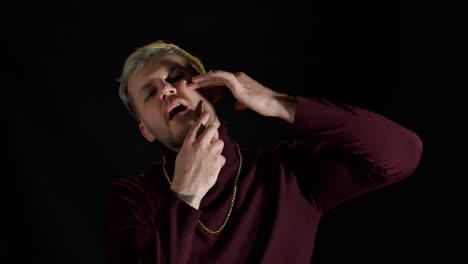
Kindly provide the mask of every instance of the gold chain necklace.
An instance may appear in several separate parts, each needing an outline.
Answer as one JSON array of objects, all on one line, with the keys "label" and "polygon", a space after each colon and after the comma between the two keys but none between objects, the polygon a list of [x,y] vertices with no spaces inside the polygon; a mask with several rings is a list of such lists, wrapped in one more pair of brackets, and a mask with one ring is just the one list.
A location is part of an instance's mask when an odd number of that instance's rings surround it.
[{"label": "gold chain necklace", "polygon": [[[225,226],[231,214],[235,201],[237,186],[238,179],[241,171],[242,163],[242,157],[240,149],[238,144],[236,144],[237,149],[239,157],[239,165],[236,176],[233,189],[233,193],[229,210],[228,211],[227,215],[224,221],[221,225],[217,230],[212,230],[210,229],[199,220],[198,221],[200,226],[207,232],[212,234],[216,234],[220,232]],[[163,171],[167,180],[168,180],[169,184],[172,184],[170,179],[165,168],[166,159],[163,155]]]}]

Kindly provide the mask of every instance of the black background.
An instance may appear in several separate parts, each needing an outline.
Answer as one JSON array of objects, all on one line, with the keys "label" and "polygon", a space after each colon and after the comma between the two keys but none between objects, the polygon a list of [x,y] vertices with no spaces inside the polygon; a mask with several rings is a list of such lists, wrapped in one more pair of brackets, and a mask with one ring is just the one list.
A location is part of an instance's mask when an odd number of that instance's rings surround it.
[{"label": "black background", "polygon": [[[3,24],[7,28],[3,85],[7,130],[6,135],[8,174],[4,176],[1,225],[1,250],[19,262],[28,260],[37,263],[103,263],[103,209],[111,181],[143,170],[160,158],[158,146],[147,143],[139,133],[136,125],[119,100],[116,82],[125,59],[135,48],[159,39],[168,40],[200,57],[208,69],[243,71],[258,81],[276,90],[296,95],[324,95],[337,97],[348,103],[377,112],[418,133],[424,144],[424,151],[418,168],[411,177],[390,187],[367,194],[338,207],[323,217],[317,236],[313,260],[317,263],[335,260],[346,262],[353,260],[453,260],[468,259],[467,196],[466,141],[462,126],[466,120],[462,93],[467,87],[466,36],[465,9],[445,1],[439,3],[398,1],[339,2],[333,1],[298,3],[289,2],[264,5],[249,3],[185,4],[181,2],[163,5],[157,2],[101,5],[77,2],[46,6],[42,3],[23,3]],[[295,132],[289,125],[279,120],[261,117],[250,111],[235,113],[231,108],[234,100],[228,91],[223,90],[223,98],[219,105],[220,115],[229,121],[231,136],[245,146],[262,146],[293,136]]]}]

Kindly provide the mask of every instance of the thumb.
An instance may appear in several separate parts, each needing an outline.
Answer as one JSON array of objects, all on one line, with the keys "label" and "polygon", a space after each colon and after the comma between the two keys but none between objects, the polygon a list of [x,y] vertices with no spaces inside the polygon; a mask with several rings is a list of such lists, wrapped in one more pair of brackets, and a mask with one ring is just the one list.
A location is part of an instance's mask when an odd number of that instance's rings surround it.
[{"label": "thumb", "polygon": [[246,106],[239,101],[237,100],[234,105],[234,109],[237,111],[241,111],[247,109],[247,106]]}]

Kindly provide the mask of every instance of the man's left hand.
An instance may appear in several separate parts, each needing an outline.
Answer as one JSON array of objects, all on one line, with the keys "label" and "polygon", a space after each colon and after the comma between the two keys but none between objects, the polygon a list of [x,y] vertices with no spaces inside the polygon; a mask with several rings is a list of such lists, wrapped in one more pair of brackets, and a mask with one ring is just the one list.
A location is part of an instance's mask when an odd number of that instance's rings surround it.
[{"label": "man's left hand", "polygon": [[192,77],[192,82],[188,87],[192,89],[197,89],[207,87],[224,86],[230,89],[233,95],[237,100],[234,106],[236,110],[242,110],[248,108],[264,116],[278,116],[275,107],[275,100],[280,94],[264,86],[251,78],[243,72],[234,73],[216,70],[212,70],[204,74]]}]

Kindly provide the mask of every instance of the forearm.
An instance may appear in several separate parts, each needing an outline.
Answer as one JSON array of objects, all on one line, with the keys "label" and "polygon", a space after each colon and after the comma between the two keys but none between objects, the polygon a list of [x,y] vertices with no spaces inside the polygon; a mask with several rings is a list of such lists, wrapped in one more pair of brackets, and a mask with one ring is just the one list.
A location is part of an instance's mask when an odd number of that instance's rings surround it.
[{"label": "forearm", "polygon": [[422,151],[422,144],[420,138],[412,131],[379,114],[338,101],[319,97],[315,98],[310,98],[300,97],[297,102],[297,112],[294,119],[294,125],[304,134],[320,140],[327,143],[340,146],[345,149],[350,153],[364,158],[377,169],[388,175],[404,174],[407,175],[413,171],[417,165]]},{"label": "forearm", "polygon": [[293,123],[294,121],[295,114],[297,105],[297,98],[298,97],[285,94],[277,93],[273,95],[273,99],[271,103],[271,109],[273,109],[273,116],[276,117],[280,118],[290,123]]}]

